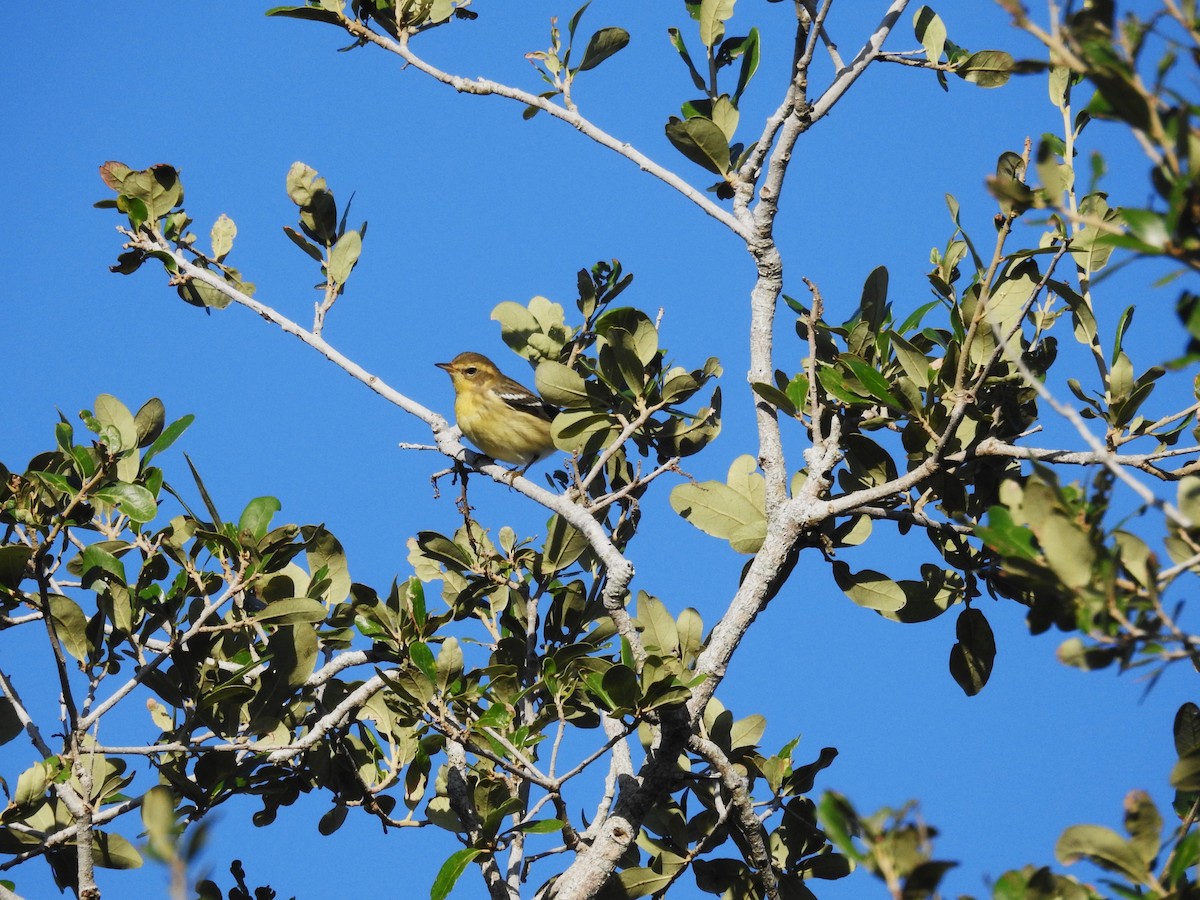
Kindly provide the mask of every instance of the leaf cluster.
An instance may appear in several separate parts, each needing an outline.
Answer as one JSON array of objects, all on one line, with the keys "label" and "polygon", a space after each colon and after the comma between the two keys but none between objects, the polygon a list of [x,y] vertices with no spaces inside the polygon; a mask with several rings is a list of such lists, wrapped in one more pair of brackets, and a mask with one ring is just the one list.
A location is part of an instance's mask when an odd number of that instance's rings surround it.
[{"label": "leaf cluster", "polygon": [[348,202],[339,220],[334,196],[323,177],[305,163],[295,162],[289,170],[286,181],[287,195],[300,210],[299,223],[300,231],[285,225],[283,229],[288,238],[307,255],[320,264],[325,283],[316,285],[318,289],[326,289],[334,295],[341,293],[360,256],[367,227],[365,220],[357,230],[346,228],[350,206]]},{"label": "leaf cluster", "polygon": [[[556,17],[551,19],[550,44],[548,50],[528,52],[526,56],[544,82],[552,86],[552,90],[541,93],[539,97],[544,101],[562,95],[566,104],[572,107],[571,91],[579,72],[592,70],[627,46],[630,39],[629,33],[623,28],[612,26],[601,28],[592,34],[576,64],[572,66],[572,55],[575,50],[575,37],[581,18],[590,5],[590,0],[572,15],[568,22],[565,49]],[[542,110],[539,106],[531,105],[524,110],[523,117],[528,120]]]},{"label": "leaf cluster", "polygon": [[[726,36],[726,22],[733,16],[734,0],[703,0],[687,4],[688,12],[697,23],[703,54],[701,62],[704,72],[697,68],[680,29],[668,28],[669,39],[682,60],[694,85],[704,96],[682,104],[682,118],[671,116],[665,128],[667,139],[686,159],[723,178],[709,189],[722,199],[734,197],[735,174],[754,150],[753,142],[749,147],[733,142],[739,123],[739,102],[760,64],[760,36],[757,28],[751,28],[745,36]],[[723,69],[731,69],[737,64],[736,85],[731,92],[720,90],[719,77]]]},{"label": "leaf cluster", "polygon": [[[232,249],[237,230],[233,220],[223,214],[215,221],[210,233],[212,252],[206,253],[198,248],[196,235],[187,230],[193,221],[183,208],[183,187],[177,170],[168,164],[157,164],[145,170],[134,170],[120,162],[108,161],[100,167],[101,178],[117,195],[115,200],[101,200],[94,205],[99,208],[114,208],[126,214],[129,223],[128,236],[135,239],[141,235],[164,240],[190,256],[200,268],[214,270],[226,285],[248,296],[254,294],[254,285],[243,280],[240,272],[223,261]],[[202,280],[183,276],[175,256],[161,249],[147,249],[127,243],[110,271],[130,275],[149,259],[157,259],[171,277],[178,294],[186,303],[206,309],[227,307],[232,300],[225,292]]]},{"label": "leaf cluster", "polygon": [[[304,6],[279,6],[268,9],[265,15],[321,22],[343,28],[351,22],[367,27],[372,21],[378,23],[387,34],[397,38],[401,33],[415,33],[443,25],[455,19],[473,20],[478,14],[467,8],[470,0],[308,0]],[[366,41],[360,37],[356,43],[345,49],[362,46]]]},{"label": "leaf cluster", "polygon": [[625,510],[644,493],[649,475],[631,461],[625,447],[628,441],[641,457],[653,456],[661,468],[702,450],[720,431],[720,391],[715,388],[707,404],[692,412],[684,407],[722,370],[714,357],[695,370],[670,363],[667,349],[661,345],[658,324],[639,309],[612,305],[633,280],[615,260],[578,271],[576,305],[583,323],[568,327],[563,306],[538,296],[525,305],[505,301],[492,310],[506,345],[536,365],[535,386],[546,400],[561,409],[551,425],[555,445],[573,455],[574,476],[557,475],[563,488],[572,485],[598,509],[618,499]]}]

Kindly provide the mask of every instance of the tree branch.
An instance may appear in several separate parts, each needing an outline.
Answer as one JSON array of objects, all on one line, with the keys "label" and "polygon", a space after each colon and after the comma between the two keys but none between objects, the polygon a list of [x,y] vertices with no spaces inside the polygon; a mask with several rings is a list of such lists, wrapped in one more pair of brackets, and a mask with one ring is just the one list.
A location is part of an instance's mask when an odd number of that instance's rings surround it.
[{"label": "tree branch", "polygon": [[448,759],[447,776],[447,794],[451,807],[461,822],[471,844],[485,851],[475,859],[481,870],[492,900],[517,900],[519,894],[510,890],[493,852],[486,850],[481,846],[482,840],[481,825],[466,778],[467,765],[462,745],[454,741],[447,741],[446,751]]},{"label": "tree branch", "polygon": [[744,238],[748,237],[736,217],[670,170],[655,162],[628,143],[612,136],[580,114],[576,108],[560,106],[536,94],[483,78],[469,79],[443,71],[416,54],[410,46],[411,32],[401,31],[398,40],[381,35],[354,19],[341,15],[341,24],[350,34],[396,55],[427,75],[459,92],[480,96],[492,95],[509,99],[540,110],[570,125],[594,141],[632,162],[644,171],[668,185],[696,205],[704,212]]},{"label": "tree branch", "polygon": [[148,252],[169,253],[183,276],[201,281],[300,340],[379,395],[429,426],[440,452],[454,459],[462,461],[496,481],[519,492],[559,515],[581,533],[606,567],[607,577],[603,597],[605,608],[622,636],[628,641],[640,666],[646,655],[640,637],[625,607],[627,588],[634,574],[633,565],[618,549],[605,532],[602,524],[569,496],[554,493],[467,448],[458,439],[460,432],[443,417],[394,389],[335,349],[321,337],[305,329],[279,312],[236,288],[210,270],[190,262],[161,236],[122,230],[130,239],[126,246]]},{"label": "tree branch", "polygon": [[748,846],[747,860],[758,877],[767,900],[779,900],[780,889],[768,847],[764,825],[755,812],[747,778],[739,772],[717,744],[699,735],[693,734],[688,743],[689,748],[706,760],[719,773],[722,784],[729,793],[731,803],[736,813],[736,820]]},{"label": "tree branch", "polygon": [[828,113],[872,62],[878,58],[883,44],[908,4],[908,0],[893,0],[880,23],[856,56],[847,67],[837,73],[834,80],[819,98],[813,103],[811,115],[814,122]]}]

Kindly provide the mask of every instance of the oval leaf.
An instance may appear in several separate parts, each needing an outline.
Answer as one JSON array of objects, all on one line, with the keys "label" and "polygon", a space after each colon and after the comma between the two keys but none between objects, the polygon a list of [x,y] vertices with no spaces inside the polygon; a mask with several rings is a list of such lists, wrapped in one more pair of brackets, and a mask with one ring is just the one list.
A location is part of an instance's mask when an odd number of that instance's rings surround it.
[{"label": "oval leaf", "polygon": [[685,157],[711,172],[723,176],[730,171],[730,148],[724,133],[712,120],[701,117],[695,117],[683,120],[672,116],[665,128],[667,138]]},{"label": "oval leaf", "polygon": [[455,884],[470,863],[484,851],[472,848],[466,848],[456,852],[446,859],[436,877],[432,887],[430,896],[431,900],[444,900],[449,895]]},{"label": "oval leaf", "polygon": [[582,62],[576,71],[584,71],[592,69],[628,45],[630,38],[629,33],[620,27],[606,27],[593,34],[586,48]]},{"label": "oval leaf", "polygon": [[264,624],[282,625],[303,623],[310,624],[321,622],[328,612],[324,604],[314,599],[302,597],[294,597],[277,600],[270,603],[262,610],[255,614],[255,621]]}]

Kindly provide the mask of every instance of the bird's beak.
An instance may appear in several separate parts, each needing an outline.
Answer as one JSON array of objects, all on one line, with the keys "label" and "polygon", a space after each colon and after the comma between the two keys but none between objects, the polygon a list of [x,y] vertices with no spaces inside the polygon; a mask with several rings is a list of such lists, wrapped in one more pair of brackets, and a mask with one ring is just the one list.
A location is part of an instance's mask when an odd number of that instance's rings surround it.
[{"label": "bird's beak", "polygon": [[433,365],[444,370],[450,372],[452,368],[452,363],[440,362]]}]

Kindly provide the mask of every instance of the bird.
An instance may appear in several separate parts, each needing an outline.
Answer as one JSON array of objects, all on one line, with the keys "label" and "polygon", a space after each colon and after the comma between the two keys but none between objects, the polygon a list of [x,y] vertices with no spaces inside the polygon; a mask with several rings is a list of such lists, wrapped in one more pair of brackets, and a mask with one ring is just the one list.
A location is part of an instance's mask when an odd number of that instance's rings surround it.
[{"label": "bird", "polygon": [[483,354],[462,351],[449,362],[434,364],[449,373],[455,393],[455,416],[462,434],[485,454],[497,460],[522,467],[522,471],[556,450],[551,435],[551,422],[558,410],[536,394],[502,373],[496,365]]}]

